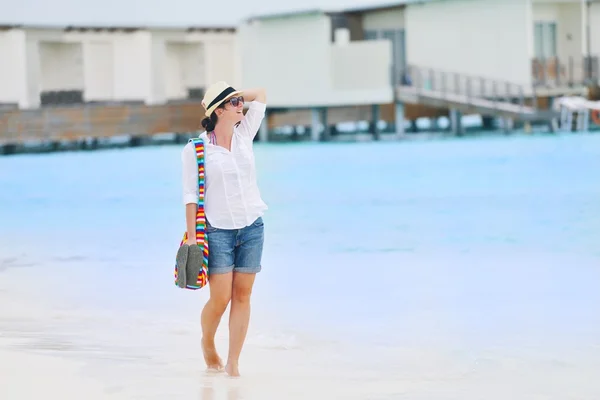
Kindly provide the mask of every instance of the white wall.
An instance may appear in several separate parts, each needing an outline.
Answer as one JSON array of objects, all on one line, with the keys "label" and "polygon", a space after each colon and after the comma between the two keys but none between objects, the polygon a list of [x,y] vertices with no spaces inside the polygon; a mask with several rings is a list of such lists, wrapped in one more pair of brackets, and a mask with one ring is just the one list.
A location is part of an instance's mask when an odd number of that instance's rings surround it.
[{"label": "white wall", "polygon": [[186,86],[184,82],[184,69],[185,67],[183,58],[185,50],[185,44],[177,43],[165,43],[165,83],[166,87],[165,92],[166,99],[171,99],[186,98]]},{"label": "white wall", "polygon": [[393,101],[389,79],[391,50],[389,41],[352,42],[345,44],[331,44],[331,23],[328,16],[316,14],[275,19],[260,20],[242,24],[239,28],[239,41],[242,70],[242,83],[244,87],[263,86],[268,90],[268,101],[271,106],[294,107],[329,105],[347,105]]},{"label": "white wall", "polygon": [[202,44],[196,43],[166,42],[166,52],[166,97],[169,99],[187,98],[189,88],[205,86],[205,75]]},{"label": "white wall", "polygon": [[75,90],[84,90],[83,61],[83,53],[81,44],[77,43],[65,43],[57,42],[43,41],[38,43],[40,68],[40,91]]},{"label": "white wall", "polygon": [[325,101],[330,88],[329,80],[331,24],[328,17],[321,15],[312,15],[272,20],[260,20],[242,24],[239,28],[240,49],[242,68],[242,83],[244,87],[252,87],[261,86],[267,88],[270,105],[303,105]]},{"label": "white wall", "polygon": [[557,55],[561,63],[566,63],[571,56],[579,62],[585,51],[585,30],[582,24],[582,7],[581,2],[551,3],[533,2],[533,18],[532,25],[536,22],[557,22]]},{"label": "white wall", "polygon": [[205,87],[218,80],[224,80],[234,86],[239,84],[238,72],[239,63],[236,57],[236,38],[234,33],[228,32],[197,32],[187,33],[183,30],[176,30],[152,31],[152,102],[159,103],[169,100],[186,98],[188,88],[194,88]]},{"label": "white wall", "polygon": [[561,59],[565,62],[572,57],[577,65],[582,60],[582,56],[585,52],[585,32],[583,28],[583,16],[581,4],[559,4],[559,17],[557,26],[558,44],[557,42],[559,60]]},{"label": "white wall", "polygon": [[207,86],[214,82],[223,80],[235,87],[239,87],[241,83],[241,69],[238,48],[239,50],[238,36],[236,32],[193,32],[186,35],[186,42],[191,43],[201,43],[203,50],[202,61],[203,77],[203,83]]},{"label": "white wall", "polygon": [[[171,98],[187,97],[187,88],[205,86],[217,80],[225,80],[238,87],[240,82],[239,60],[236,54],[237,40],[234,32],[198,32],[188,33],[184,28],[129,32],[89,31],[65,31],[61,28],[26,28],[0,32],[0,57],[6,58],[0,62],[0,103],[18,103],[21,108],[35,108],[40,106],[40,92],[50,90],[83,90],[85,101],[140,101],[150,104],[161,104]],[[176,50],[170,50],[171,56],[167,56],[167,43],[173,43]]]},{"label": "white wall", "polygon": [[148,103],[153,103],[152,90],[152,77],[151,73],[152,69],[152,35],[147,31],[137,31],[132,33],[126,33],[120,34],[118,38],[114,43],[114,96],[116,100],[121,100],[144,101]]},{"label": "white wall", "polygon": [[591,5],[590,10],[590,23],[591,31],[590,38],[591,36],[590,45],[591,54],[600,57],[600,2],[596,2]]},{"label": "white wall", "polygon": [[114,77],[115,73],[114,68],[114,45],[112,41],[91,40],[83,44],[84,66],[84,81],[85,85],[84,98],[85,101],[109,101],[114,100],[115,88],[115,84]]},{"label": "white wall", "polygon": [[55,42],[59,42],[63,40],[63,34],[62,30],[46,29],[25,29],[26,43],[25,49],[26,63],[26,73],[27,83],[26,100],[23,108],[35,108],[40,106],[40,94],[43,89],[42,84],[42,73],[40,47],[40,41]]},{"label": "white wall", "polygon": [[26,50],[26,44],[25,33],[21,30],[0,31],[0,103],[17,104],[21,107],[26,107],[28,102],[27,97],[26,60],[25,52]]},{"label": "white wall", "polygon": [[237,49],[235,41],[235,36],[231,38],[220,38],[206,41],[204,46],[205,56],[205,62],[206,82],[209,85],[217,81],[225,81],[234,86],[239,86],[240,81],[237,69],[241,66],[236,61],[236,53]]},{"label": "white wall", "polygon": [[64,34],[61,40],[65,42],[82,44],[83,51],[84,101],[109,101],[114,100],[115,90],[115,72],[114,68],[115,54],[115,41],[123,34],[101,31],[88,31],[82,32],[72,31]]},{"label": "white wall", "polygon": [[117,32],[65,32],[61,29],[27,29],[26,33],[27,85],[27,107],[38,107],[40,92],[46,90],[69,90],[74,89],[83,90],[85,101],[128,100],[151,102],[150,60],[151,36],[146,30],[131,33]]},{"label": "white wall", "polygon": [[533,51],[533,26],[531,18],[531,5],[529,0],[453,0],[451,1],[435,1],[431,3],[408,5],[405,11],[405,17],[407,41],[407,58],[409,64],[442,70],[504,80],[529,86],[531,82],[531,55]]},{"label": "white wall", "polygon": [[[338,92],[364,91],[365,103],[374,96],[379,98],[386,97],[390,87],[391,77],[391,42],[382,40],[383,41],[360,41],[350,42],[345,45],[334,45],[331,49],[331,68],[332,88],[338,100],[343,103],[344,99],[339,97],[345,95]],[[381,64],[388,65],[387,71],[382,71]],[[371,60],[369,63],[364,60]]]},{"label": "white wall", "polygon": [[364,30],[394,29],[400,29],[405,27],[405,20],[404,9],[400,8],[396,8],[394,9],[389,9],[366,12],[363,16],[362,21]]},{"label": "white wall", "polygon": [[83,66],[85,87],[84,91],[85,101],[142,101],[151,102],[151,58],[152,36],[148,31],[140,30],[141,31],[127,32],[120,31],[114,32],[100,31],[68,32],[63,34],[60,40],[64,42],[81,44],[83,48]]}]

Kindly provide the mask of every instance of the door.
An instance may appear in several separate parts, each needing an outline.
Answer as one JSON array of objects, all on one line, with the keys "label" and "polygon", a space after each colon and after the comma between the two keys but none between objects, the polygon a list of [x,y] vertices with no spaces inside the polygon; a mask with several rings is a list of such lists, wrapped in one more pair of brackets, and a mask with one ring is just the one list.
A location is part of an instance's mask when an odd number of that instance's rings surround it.
[{"label": "door", "polygon": [[406,68],[406,52],[405,29],[384,29],[382,30],[366,30],[364,33],[365,40],[376,40],[381,38],[390,40],[392,45],[392,66],[391,75],[392,83],[394,86],[398,84],[402,75],[404,75],[404,71]]}]

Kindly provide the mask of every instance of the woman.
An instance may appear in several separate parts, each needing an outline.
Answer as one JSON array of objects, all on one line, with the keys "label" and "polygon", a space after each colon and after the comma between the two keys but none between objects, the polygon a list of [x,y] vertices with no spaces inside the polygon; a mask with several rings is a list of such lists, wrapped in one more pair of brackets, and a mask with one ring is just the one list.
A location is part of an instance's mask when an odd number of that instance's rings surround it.
[{"label": "woman", "polygon": [[[250,298],[256,273],[260,272],[264,235],[262,216],[267,208],[261,197],[257,184],[253,150],[253,141],[264,117],[266,108],[266,96],[263,89],[236,91],[224,82],[217,82],[208,89],[202,103],[206,111],[202,125],[206,131],[199,136],[205,141],[205,210],[209,251],[208,266],[210,297],[202,312],[202,347],[207,367],[212,370],[223,370],[222,362],[216,350],[214,340],[218,325],[230,301],[231,305],[229,323],[229,351],[225,371],[231,376],[239,376],[238,361],[247,332],[250,314]],[[195,231],[198,194],[198,170],[195,150],[192,143],[188,143],[182,151],[183,175],[183,195],[186,212],[186,223],[188,238],[187,245],[197,244]],[[250,103],[247,113],[243,114],[244,101]]]}]

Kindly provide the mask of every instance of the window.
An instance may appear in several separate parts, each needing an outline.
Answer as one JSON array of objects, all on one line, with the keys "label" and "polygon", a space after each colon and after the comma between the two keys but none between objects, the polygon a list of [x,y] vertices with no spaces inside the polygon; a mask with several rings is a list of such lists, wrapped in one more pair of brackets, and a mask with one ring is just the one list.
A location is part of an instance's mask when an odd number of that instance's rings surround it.
[{"label": "window", "polygon": [[535,56],[536,58],[545,59],[552,58],[557,56],[557,26],[556,22],[536,22],[534,28],[534,34]]}]

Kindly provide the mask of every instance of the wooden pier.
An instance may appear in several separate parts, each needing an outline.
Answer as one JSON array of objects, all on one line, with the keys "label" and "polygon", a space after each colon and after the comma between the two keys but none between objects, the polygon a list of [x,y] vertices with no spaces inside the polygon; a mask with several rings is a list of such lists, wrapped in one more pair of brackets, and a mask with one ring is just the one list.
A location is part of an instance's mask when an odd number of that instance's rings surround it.
[{"label": "wooden pier", "polygon": [[534,122],[546,124],[551,127],[552,121],[559,117],[558,113],[551,108],[547,97],[543,101],[543,108],[540,107],[540,99],[535,87],[527,88],[520,84],[464,74],[450,72],[415,66],[409,66],[399,72],[395,95],[397,102],[401,104],[416,104],[448,109],[451,119],[453,132],[459,135],[462,130],[459,116],[465,114],[477,114],[487,117],[499,118],[505,121],[504,126],[510,129],[516,121],[528,123]]},{"label": "wooden pier", "polygon": [[185,102],[160,105],[128,104],[87,104],[58,107],[46,107],[29,110],[10,109],[0,112],[0,153],[12,153],[17,152],[26,145],[44,144],[56,147],[61,143],[80,143],[83,147],[89,141],[106,140],[125,135],[133,147],[152,135],[167,133],[187,133],[197,131],[200,127],[200,122],[203,111],[200,101],[187,101]]},{"label": "wooden pier", "polygon": [[[380,120],[388,124],[387,130],[402,138],[405,132],[405,121],[411,121],[413,131],[417,131],[416,122],[418,118],[436,119],[443,116],[449,117],[451,132],[456,135],[464,134],[460,116],[467,114],[480,114],[487,122],[486,129],[493,129],[492,119],[503,121],[501,125],[507,131],[513,128],[515,123],[546,125],[553,131],[561,115],[551,105],[552,96],[538,96],[538,92],[516,84],[477,77],[409,66],[397,75],[393,103],[330,107],[307,106],[303,108],[286,109],[269,107],[266,119],[256,140],[264,141],[285,136],[277,135],[277,129],[286,126],[294,130],[289,140],[332,140],[338,123],[368,121],[370,132],[376,140],[381,133],[376,126]],[[0,154],[18,153],[29,147],[39,144],[50,150],[65,147],[65,143],[71,148],[97,148],[99,143],[111,142],[115,138],[124,137],[126,147],[154,143],[157,135],[168,134],[171,142],[181,143],[200,130],[203,109],[199,100],[189,99],[160,105],[149,105],[140,103],[86,104],[62,106],[48,106],[36,109],[0,108]]]}]

